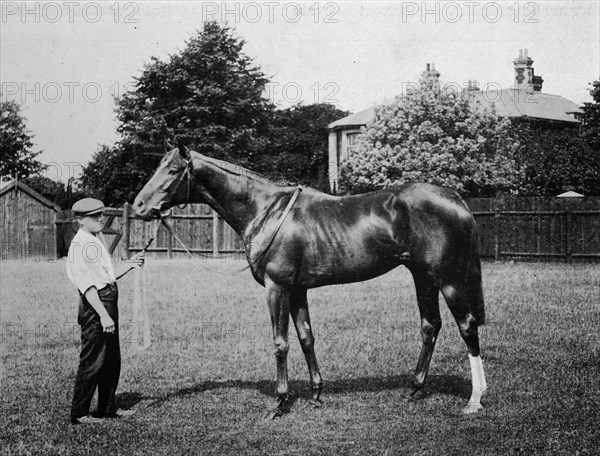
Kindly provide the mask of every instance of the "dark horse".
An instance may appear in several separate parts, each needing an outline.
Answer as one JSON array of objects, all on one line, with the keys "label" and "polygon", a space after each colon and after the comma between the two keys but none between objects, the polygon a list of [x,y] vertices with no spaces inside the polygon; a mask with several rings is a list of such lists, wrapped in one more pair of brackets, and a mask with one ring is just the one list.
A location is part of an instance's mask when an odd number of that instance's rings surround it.
[{"label": "dark horse", "polygon": [[413,381],[412,396],[423,387],[441,325],[438,297],[441,291],[457,323],[459,331],[467,346],[472,375],[472,396],[463,412],[472,413],[482,409],[480,398],[487,387],[480,355],[478,328],[485,320],[477,233],[473,216],[459,195],[452,190],[427,184],[411,184],[361,195],[336,197],[305,187],[287,213],[286,209],[296,192],[296,188],[279,186],[253,172],[191,151],[179,141],[178,147],[168,151],[152,177],[136,197],[133,207],[137,215],[147,220],[157,217],[160,211],[181,203],[207,203],[244,239],[252,275],[266,289],[273,330],[277,367],[277,406],[271,416],[277,416],[288,396],[287,356],[289,348],[288,335],[290,313],[309,369],[313,404],[319,406],[322,381],[316,357],[307,301],[307,289],[327,285],[362,281],[376,277],[400,265],[407,267],[413,275],[421,320],[422,346]]}]

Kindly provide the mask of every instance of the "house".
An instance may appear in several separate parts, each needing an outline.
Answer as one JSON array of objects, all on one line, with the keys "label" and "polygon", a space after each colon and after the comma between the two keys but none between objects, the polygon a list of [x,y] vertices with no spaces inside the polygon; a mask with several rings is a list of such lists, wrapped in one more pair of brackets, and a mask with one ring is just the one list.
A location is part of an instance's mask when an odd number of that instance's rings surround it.
[{"label": "house", "polygon": [[[534,74],[533,61],[528,55],[528,49],[521,49],[517,58],[513,61],[515,78],[513,88],[498,90],[480,90],[474,81],[470,81],[465,91],[476,109],[489,109],[493,107],[499,116],[513,118],[525,118],[537,120],[547,123],[562,126],[579,126],[580,107],[575,103],[561,96],[549,94],[542,92],[543,78]],[[332,122],[329,126],[329,180],[331,192],[336,193],[338,183],[339,164],[346,159],[355,146],[361,129],[374,120],[376,113],[376,107],[372,107]],[[434,64],[427,64],[424,76],[438,82],[439,74],[435,69]]]},{"label": "house", "polygon": [[8,259],[19,260],[33,259],[38,260],[56,260],[56,216],[60,208],[56,205],[19,180],[15,179],[8,182],[0,188],[0,249],[2,262]]}]

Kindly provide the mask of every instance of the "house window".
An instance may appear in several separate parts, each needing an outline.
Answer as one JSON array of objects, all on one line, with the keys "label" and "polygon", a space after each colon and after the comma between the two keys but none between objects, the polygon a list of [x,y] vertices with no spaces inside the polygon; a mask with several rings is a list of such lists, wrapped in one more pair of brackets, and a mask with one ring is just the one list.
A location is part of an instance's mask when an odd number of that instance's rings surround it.
[{"label": "house window", "polygon": [[349,146],[353,146],[357,145],[359,133],[349,133],[348,135],[347,133],[348,145]]}]

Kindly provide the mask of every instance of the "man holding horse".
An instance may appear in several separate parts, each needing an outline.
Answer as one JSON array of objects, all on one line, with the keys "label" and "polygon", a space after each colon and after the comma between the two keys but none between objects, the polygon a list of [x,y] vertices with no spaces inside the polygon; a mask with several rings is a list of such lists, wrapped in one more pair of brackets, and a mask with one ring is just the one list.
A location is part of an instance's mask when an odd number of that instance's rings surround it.
[{"label": "man holding horse", "polygon": [[[96,236],[104,227],[103,216],[104,204],[99,199],[85,198],[73,204],[72,210],[77,219],[80,228],[70,245],[66,269],[68,277],[79,292],[79,301],[78,322],[81,327],[81,337],[82,345],[79,364],[74,389],[71,411],[71,423],[76,424],[101,422],[103,418],[131,415],[131,411],[117,410],[115,396],[120,374],[121,363],[118,324],[118,291],[116,280],[145,262],[143,252],[125,261],[115,272],[110,255],[104,245]],[[90,404],[97,386],[98,390],[98,406],[94,415],[89,414]]]}]

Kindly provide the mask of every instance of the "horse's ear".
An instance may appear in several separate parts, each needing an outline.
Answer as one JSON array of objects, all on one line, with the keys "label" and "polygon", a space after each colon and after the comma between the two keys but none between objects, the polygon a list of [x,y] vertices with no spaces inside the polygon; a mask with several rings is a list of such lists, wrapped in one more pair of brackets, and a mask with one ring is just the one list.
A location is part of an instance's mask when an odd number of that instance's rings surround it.
[{"label": "horse's ear", "polygon": [[168,138],[165,138],[164,141],[164,146],[165,152],[168,152],[174,148],[174,146],[169,142]]},{"label": "horse's ear", "polygon": [[181,157],[187,160],[191,158],[189,150],[185,145],[181,139],[178,139],[178,143],[177,143],[179,151]]}]

